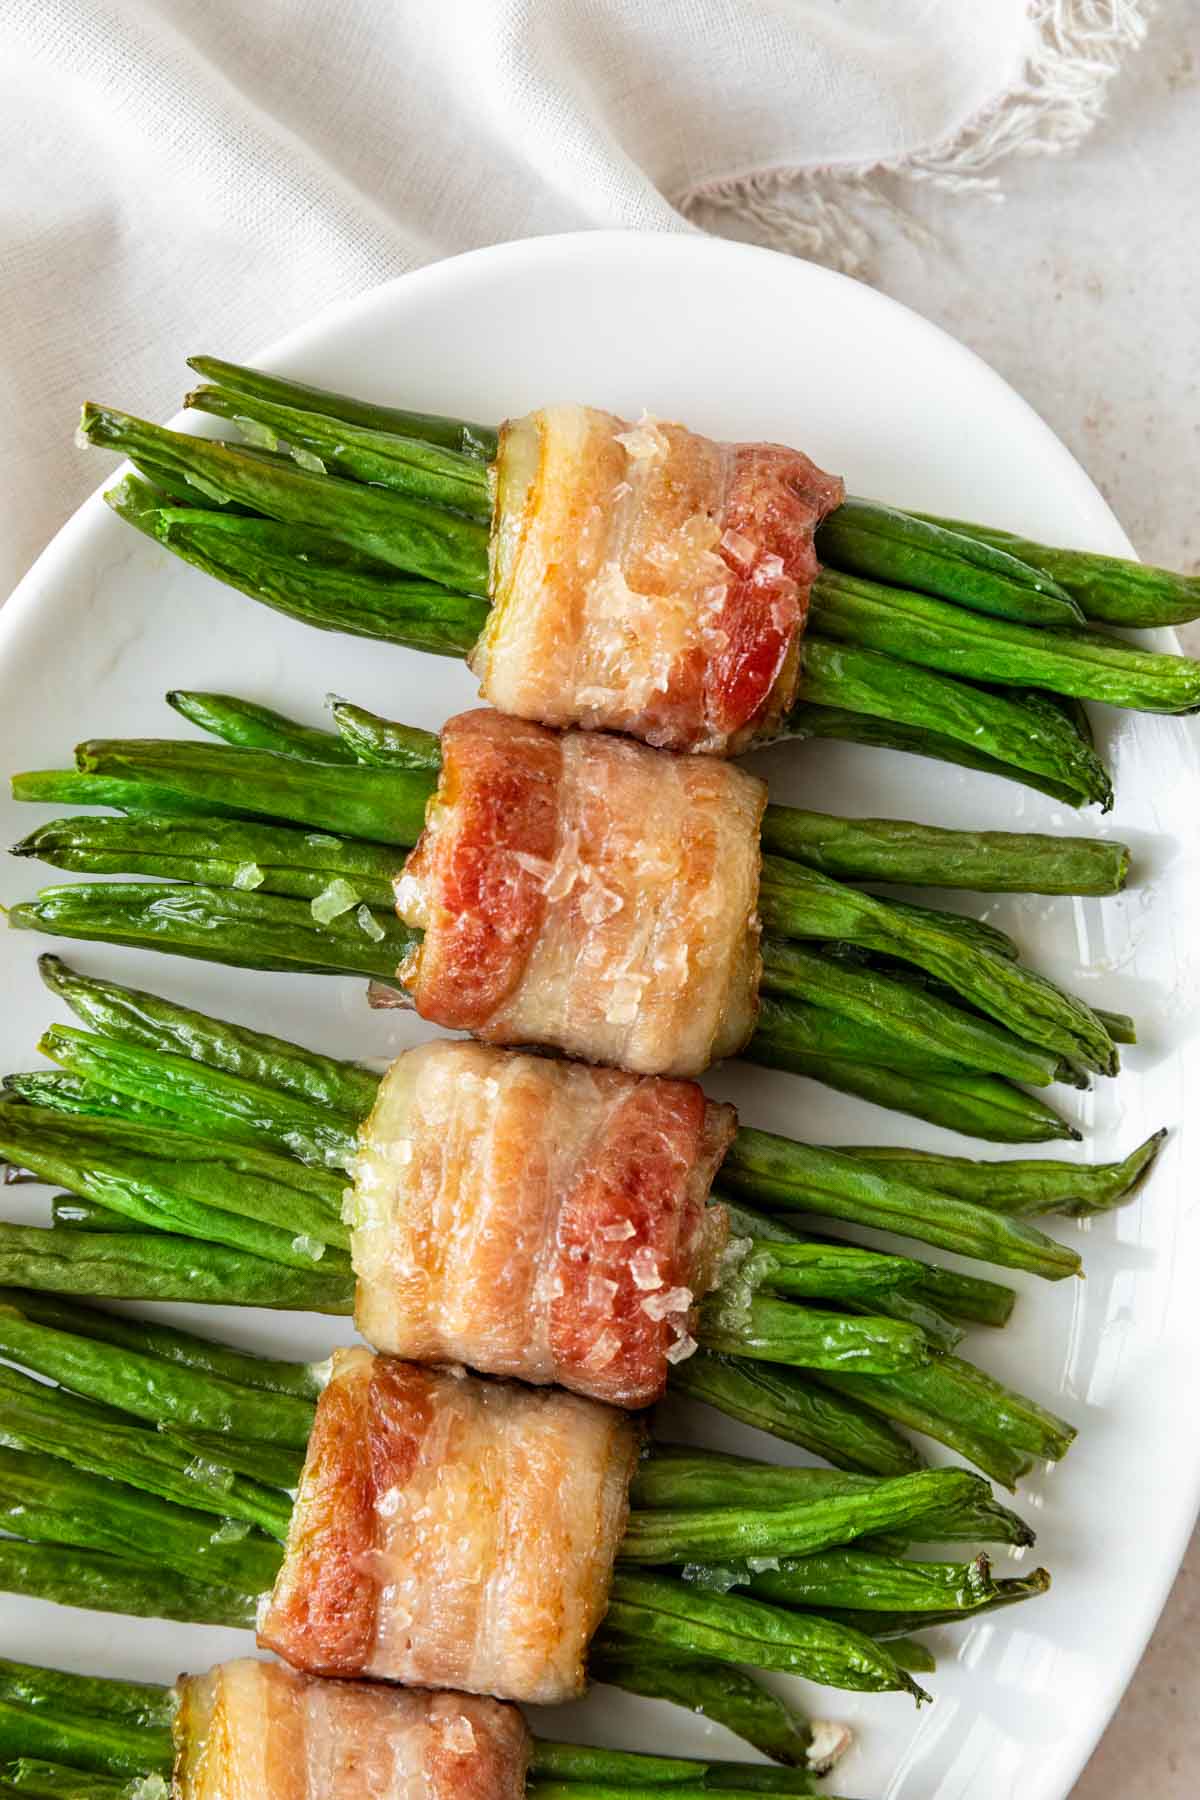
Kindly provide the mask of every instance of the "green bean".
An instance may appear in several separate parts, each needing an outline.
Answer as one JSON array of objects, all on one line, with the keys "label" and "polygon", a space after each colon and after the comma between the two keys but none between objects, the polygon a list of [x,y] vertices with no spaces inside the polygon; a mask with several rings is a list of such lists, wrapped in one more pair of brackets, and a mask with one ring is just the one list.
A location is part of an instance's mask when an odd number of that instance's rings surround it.
[{"label": "green bean", "polygon": [[[235,517],[232,513],[163,508],[156,520],[156,540],[192,567],[311,627],[386,642],[425,653],[463,658],[468,654],[486,623],[487,603],[474,595],[454,591],[438,582],[402,575],[380,563],[365,569],[345,554],[347,548],[324,532],[269,519]],[[104,497],[120,513],[121,488]]]},{"label": "green bean", "polygon": [[200,729],[234,746],[277,752],[319,762],[350,763],[355,760],[346,745],[334,733],[306,726],[268,707],[232,695],[189,690],[170,690],[165,696],[167,704]]},{"label": "green bean", "polygon": [[[659,1785],[652,1784],[642,1788],[625,1784],[578,1778],[560,1781],[531,1778],[526,1788],[527,1800],[640,1800],[643,1795],[657,1795],[661,1790]],[[705,1779],[692,1783],[681,1783],[671,1787],[670,1792],[680,1800],[702,1800],[714,1791],[726,1792],[732,1800],[752,1800],[764,1791],[762,1785],[752,1781],[743,1787],[731,1780],[714,1785]],[[802,1793],[815,1791],[811,1785],[798,1785],[781,1791]],[[699,1707],[693,1706],[690,1710],[701,1711]],[[766,1791],[780,1791],[773,1788]]]},{"label": "green bean", "polygon": [[766,1209],[796,1210],[895,1232],[959,1253],[1058,1279],[1080,1271],[1079,1253],[1057,1243],[1033,1226],[893,1177],[890,1170],[859,1164],[856,1153],[816,1148],[748,1127],[740,1127],[721,1167],[721,1185]]},{"label": "green bean", "polygon": [[1096,1007],[1094,1011],[1115,1043],[1133,1045],[1138,1041],[1135,1021],[1130,1015]]},{"label": "green bean", "polygon": [[276,1444],[234,1437],[222,1432],[200,1432],[167,1425],[160,1428],[165,1436],[186,1450],[195,1458],[218,1463],[253,1482],[269,1487],[291,1489],[299,1487],[305,1452]]},{"label": "green bean", "polygon": [[395,971],[418,936],[389,915],[360,908],[318,925],[308,904],[301,900],[186,884],[82,883],[44,889],[32,900],[9,908],[9,927],[152,949],[247,968],[367,975],[394,988],[400,987]]},{"label": "green bean", "polygon": [[[1101,803],[1107,811],[1113,799],[1110,779],[1094,753],[1064,717],[1055,722],[1012,699],[865,648],[833,642],[811,630],[806,634],[801,705],[816,704],[868,715],[949,738],[967,746],[973,756],[986,755],[1003,764],[1073,796],[1072,804]],[[803,721],[788,717],[787,730],[794,733]]]},{"label": "green bean", "polygon": [[0,1107],[0,1153],[34,1171],[43,1179],[58,1183],[148,1226],[227,1245],[293,1268],[309,1268],[324,1257],[331,1269],[346,1269],[349,1231],[340,1218],[341,1177],[247,1145],[214,1143],[204,1136],[107,1119],[66,1118],[56,1112],[23,1107]]},{"label": "green bean", "polygon": [[89,1772],[35,1758],[22,1757],[0,1767],[0,1785],[5,1793],[21,1792],[31,1796],[33,1800],[168,1800],[170,1770],[144,1773],[131,1780]]},{"label": "green bean", "polygon": [[346,912],[361,903],[384,912],[393,905],[393,879],[399,857],[394,850],[362,840],[233,818],[188,816],[146,816],[74,815],[45,822],[11,848],[15,856],[36,858],[59,868],[96,875],[122,873],[315,900],[337,893]]},{"label": "green bean", "polygon": [[332,818],[341,832],[403,847],[415,843],[423,827],[426,807],[435,783],[424,771],[317,763],[270,751],[169,739],[94,740],[78,745],[75,758],[80,771],[123,780],[144,780],[207,806],[211,798],[249,813],[322,829]]},{"label": "green bean", "polygon": [[875,818],[847,819],[797,808],[768,805],[760,833],[764,852],[804,863],[835,879],[1021,893],[1107,895],[1121,891],[1128,876],[1131,854],[1126,846],[1110,840],[1025,833],[956,831],[899,820]]},{"label": "green bean", "polygon": [[1078,699],[1104,702],[1128,709],[1168,713],[1190,712],[1200,707],[1200,665],[1190,659],[1145,651],[1125,640],[1093,628],[1046,631],[1037,627],[975,614],[926,595],[879,587],[857,578],[825,572],[814,585],[811,619],[820,635],[950,675],[1000,685],[1030,685]]},{"label": "green bean", "polygon": [[1081,1135],[1044,1103],[998,1077],[927,1069],[912,1072],[813,1052],[805,1047],[799,1048],[786,1009],[766,995],[761,1003],[757,1030],[742,1055],[745,1060],[767,1067],[785,1070],[960,1133],[999,1142],[1034,1143],[1057,1138],[1078,1141]]},{"label": "green bean", "polygon": [[160,1108],[187,1130],[232,1135],[228,1125],[240,1126],[251,1137],[261,1136],[306,1163],[349,1169],[356,1151],[356,1132],[337,1120],[326,1120],[311,1101],[198,1064],[189,1057],[126,1046],[70,1027],[54,1026],[44,1033],[38,1049],[71,1074]]},{"label": "green bean", "polygon": [[[954,1317],[1002,1327],[1010,1318],[1016,1296],[1011,1288],[992,1281],[958,1273],[928,1263],[886,1253],[884,1261],[898,1264],[904,1272],[902,1278],[872,1298],[872,1305],[881,1306],[897,1298],[896,1287],[902,1285],[901,1300],[920,1299]],[[757,1211],[723,1195],[714,1195],[726,1209],[732,1237],[751,1239],[754,1247],[747,1260],[757,1264],[760,1258],[773,1256],[792,1257],[799,1248],[810,1253],[860,1248],[846,1240],[822,1234],[817,1237],[792,1225],[789,1221]],[[847,1286],[844,1301],[852,1304],[857,1297]]]},{"label": "green bean", "polygon": [[882,1475],[898,1475],[921,1467],[922,1459],[914,1448],[880,1417],[841,1395],[822,1390],[793,1369],[719,1355],[702,1349],[673,1367],[670,1380],[671,1391],[712,1406],[731,1417],[817,1454],[838,1468]]},{"label": "green bean", "polygon": [[618,1571],[613,1580],[605,1632],[614,1631],[664,1650],[690,1649],[720,1660],[802,1675],[825,1685],[868,1691],[907,1691],[919,1700],[925,1695],[890,1656],[865,1635],[830,1626],[810,1615],[788,1613],[752,1600],[704,1594],[660,1573]]},{"label": "green bean", "polygon": [[[640,1788],[635,1785],[579,1777],[567,1780],[531,1779],[525,1789],[527,1800],[641,1800],[644,1795],[654,1796],[661,1792],[661,1784],[653,1783]],[[670,1789],[680,1800],[701,1800],[715,1790],[706,1780],[699,1779],[691,1783],[681,1782]],[[720,1784],[720,1790],[729,1794],[731,1800],[749,1800],[764,1790],[753,1782],[744,1787],[732,1781]],[[789,1791],[801,1793],[815,1791],[810,1784],[798,1785]]]},{"label": "green bean", "polygon": [[[681,1652],[657,1653],[643,1644],[607,1631],[591,1645],[587,1666],[590,1678],[638,1695],[675,1702],[725,1727],[770,1758],[803,1771],[814,1743],[807,1721],[745,1671],[727,1663],[687,1656]],[[785,1774],[784,1770],[758,1766],[756,1785]]]},{"label": "green bean", "polygon": [[198,1579],[181,1576],[169,1568],[136,1563],[123,1556],[46,1543],[32,1543],[10,1538],[0,1540],[0,1590],[97,1611],[186,1622],[254,1628],[259,1594],[256,1588],[241,1589],[215,1582],[208,1576]]},{"label": "green bean", "polygon": [[968,522],[938,519],[930,515],[916,515],[1018,558],[1045,572],[1074,598],[1087,618],[1124,627],[1159,627],[1184,623],[1200,616],[1200,576],[1179,574],[1127,559],[1082,551],[1050,547],[1013,533]]},{"label": "green bean", "polygon": [[100,1233],[0,1224],[0,1282],[51,1293],[128,1300],[157,1300],[304,1310],[344,1316],[353,1314],[354,1280],[343,1268],[293,1268],[207,1242],[160,1232]]},{"label": "green bean", "polygon": [[409,436],[490,462],[497,452],[499,437],[495,427],[443,416],[389,407],[335,393],[274,374],[206,356],[189,357],[188,364],[197,374],[252,399],[299,406],[349,424]]},{"label": "green bean", "polygon": [[812,1307],[798,1307],[768,1296],[732,1297],[718,1293],[702,1305],[697,1335],[707,1348],[748,1358],[802,1367],[890,1373],[921,1364],[930,1354],[923,1332],[909,1324],[882,1317],[853,1319]]},{"label": "green bean", "polygon": [[[71,1394],[19,1376],[16,1371],[0,1369],[0,1444],[11,1449],[65,1459],[76,1468],[126,1484],[184,1506],[253,1524],[280,1540],[286,1537],[292,1506],[289,1496],[240,1475],[222,1463],[194,1457],[183,1445],[165,1433],[101,1414],[89,1405],[81,1406]],[[24,1379],[24,1393],[14,1392],[15,1383]]]},{"label": "green bean", "polygon": [[85,443],[117,451],[140,466],[146,458],[205,497],[238,502],[279,521],[327,531],[360,552],[407,573],[481,594],[487,592],[487,528],[478,522],[418,500],[353,482],[333,480],[282,461],[277,463],[226,444],[174,432],[112,409],[87,403],[82,410],[78,435]]},{"label": "green bean", "polygon": [[76,1469],[54,1459],[0,1449],[0,1518],[6,1531],[19,1531],[28,1539],[129,1557],[131,1561],[239,1591],[263,1591],[272,1585],[282,1557],[281,1546],[251,1528],[237,1527],[236,1535],[225,1532],[209,1515]]},{"label": "green bean", "polygon": [[868,1376],[848,1378],[831,1371],[814,1372],[814,1379],[840,1389],[894,1422],[926,1433],[975,1463],[982,1470],[1009,1488],[1039,1460],[1060,1460],[1075,1437],[1074,1428],[1024,1396],[1017,1395],[955,1356],[944,1356],[897,1376]]},{"label": "green bean", "polygon": [[912,1291],[914,1296],[932,1305],[953,1319],[999,1328],[1009,1323],[1016,1300],[1016,1292],[1006,1285],[923,1263],[923,1274]]},{"label": "green bean", "polygon": [[1055,1054],[1108,1074],[1116,1071],[1116,1048],[1091,1009],[1034,972],[965,939],[958,928],[934,921],[934,916],[899,912],[885,901],[832,881],[815,871],[774,860],[763,884],[774,908],[786,910],[788,936],[849,942],[877,954],[895,957],[934,976],[999,1023]]},{"label": "green bean", "polygon": [[711,1789],[729,1788],[781,1793],[810,1793],[813,1786],[805,1774],[758,1764],[702,1761],[684,1757],[668,1757],[534,1738],[528,1772],[531,1780],[565,1782],[605,1782],[626,1790],[685,1784]]},{"label": "green bean", "polygon": [[328,466],[353,479],[450,508],[487,523],[491,514],[487,469],[479,459],[414,438],[340,421],[334,422],[321,412],[238,394],[220,386],[203,385],[185,396],[185,406],[235,423],[249,441],[271,450],[286,449],[300,466],[323,474]]},{"label": "green bean", "polygon": [[[762,990],[800,1002],[802,1010],[824,1009],[844,1031],[846,1021],[861,1028],[858,1052],[848,1038],[840,1053],[899,1068],[964,1070],[1001,1075],[1022,1082],[1045,1086],[1056,1078],[1057,1057],[996,1024],[873,969],[837,960],[805,946],[769,937],[764,941]],[[776,922],[771,911],[778,889],[763,888],[763,917],[769,931]]]},{"label": "green bean", "polygon": [[219,1071],[305,1099],[331,1112],[348,1125],[356,1125],[374,1103],[379,1076],[357,1064],[310,1051],[293,1042],[174,1003],[156,994],[82,974],[53,955],[42,955],[38,965],[43,982],[93,1030],[124,1043],[149,1050],[176,1052]]},{"label": "green bean", "polygon": [[441,741],[437,734],[389,720],[337,697],[330,695],[329,704],[340,736],[358,762],[370,765],[439,771],[441,766]]},{"label": "green bean", "polygon": [[969,1612],[993,1596],[1000,1584],[993,1578],[988,1557],[982,1553],[965,1563],[923,1562],[856,1549],[835,1548],[809,1557],[781,1559],[776,1567],[736,1568],[737,1584],[755,1597],[777,1604],[815,1608],[855,1609],[864,1613],[906,1611],[911,1614]]},{"label": "green bean", "polygon": [[[920,1331],[931,1353],[944,1353],[958,1348],[965,1335],[965,1330],[914,1292],[902,1289],[895,1289],[870,1301],[870,1309],[898,1321],[906,1323]],[[846,1312],[860,1314],[868,1310],[868,1302],[848,1298],[841,1303]]]},{"label": "green bean", "polygon": [[1123,1161],[1105,1164],[1083,1164],[1060,1161],[983,1162],[902,1148],[854,1146],[850,1155],[883,1173],[1011,1218],[1023,1218],[1054,1212],[1082,1218],[1110,1210],[1132,1199],[1148,1175],[1167,1135],[1164,1129],[1151,1135]]},{"label": "green bean", "polygon": [[1084,618],[1079,606],[1043,569],[1020,560],[1018,556],[948,527],[883,505],[850,497],[823,520],[815,540],[823,565],[907,589],[934,595],[976,612],[1045,625],[1068,625]]},{"label": "green bean", "polygon": [[234,1435],[303,1448],[312,1428],[313,1402],[296,1394],[245,1386],[211,1372],[96,1338],[82,1336],[38,1321],[36,1303],[27,1315],[14,1300],[14,1290],[4,1290],[0,1310],[0,1348],[4,1355],[86,1397],[152,1423],[172,1422],[186,1428],[227,1431]]},{"label": "green bean", "polygon": [[[320,1397],[325,1381],[324,1365],[315,1366],[239,1350],[232,1346],[162,1322],[110,1311],[52,1294],[21,1293],[15,1303],[28,1318],[45,1326],[156,1359],[236,1386],[311,1402]],[[222,1429],[233,1429],[223,1422]]]},{"label": "green bean", "polygon": [[[834,1469],[786,1468],[743,1457],[656,1442],[650,1455],[640,1463],[632,1490],[641,1505],[737,1504],[794,1503],[807,1499],[836,1498],[867,1493],[875,1484],[862,1474]],[[872,1534],[861,1542],[862,1549],[902,1546],[908,1542],[964,1541],[977,1545],[981,1542],[1026,1547],[1034,1543],[1036,1534],[1015,1512],[995,1501],[987,1481],[969,1471],[953,1471],[966,1481],[958,1500],[930,1510],[904,1529]]]},{"label": "green bean", "polygon": [[[140,1123],[166,1130],[181,1128],[179,1113],[138,1101],[125,1094],[64,1073],[38,1072],[4,1076],[2,1086],[4,1095],[12,1094],[34,1106],[89,1119],[107,1118]],[[222,1139],[231,1144],[260,1145],[264,1140],[273,1147],[276,1141],[270,1131],[214,1111]],[[137,1230],[137,1223],[71,1195],[69,1200],[87,1209],[81,1216],[89,1220],[103,1214],[100,1229]],[[319,1165],[324,1158],[315,1155],[305,1158]],[[72,1217],[64,1217],[63,1224],[74,1224]]]},{"label": "green bean", "polygon": [[[997,955],[1009,962],[1020,962],[1020,947],[1010,935],[992,924],[945,908],[924,906],[890,897],[879,899],[901,921],[949,932],[965,945]],[[787,893],[791,887],[791,865],[770,859],[765,871],[767,881],[778,882]],[[843,954],[858,948],[848,941],[841,949]],[[830,879],[817,872],[817,880],[824,881]]]},{"label": "green bean", "polygon": [[134,1776],[171,1762],[171,1737],[169,1729],[136,1725],[119,1719],[19,1707],[0,1699],[0,1759],[27,1756],[61,1762],[65,1760],[80,1781],[80,1770]]},{"label": "green bean", "polygon": [[[919,1263],[890,1253],[869,1251],[853,1245],[803,1241],[775,1243],[755,1241],[734,1272],[726,1271],[715,1296],[716,1309],[732,1320],[746,1300],[763,1288],[790,1299],[869,1300],[898,1286],[910,1286],[919,1280],[923,1269]],[[741,1221],[731,1221],[736,1231]]]},{"label": "green bean", "polygon": [[173,1690],[161,1685],[87,1676],[0,1658],[0,1699],[15,1706],[110,1719],[136,1726],[170,1728],[177,1707]]},{"label": "green bean", "polygon": [[[968,741],[848,707],[802,701],[793,706],[787,722],[789,737],[852,743],[911,754],[1011,780],[1074,808],[1099,799],[1109,811],[1112,803],[1111,783],[1094,753],[1088,752],[1091,766],[1083,783],[1075,774],[1052,775],[1026,770],[1010,760],[979,750]],[[1026,707],[1025,730],[1033,730],[1036,721]],[[858,703],[861,697],[856,691],[850,696]],[[878,682],[868,691],[873,695]]]},{"label": "green bean", "polygon": [[1047,1570],[1038,1569],[1025,1576],[995,1581],[991,1595],[969,1609],[948,1608],[942,1611],[891,1610],[887,1611],[865,1611],[855,1608],[822,1608],[822,1614],[854,1629],[866,1630],[880,1642],[889,1642],[895,1648],[893,1640],[911,1631],[958,1623],[962,1620],[1041,1596],[1049,1590],[1052,1581]]},{"label": "green bean", "polygon": [[[742,1557],[801,1555],[879,1533],[912,1530],[913,1524],[949,1510],[977,1492],[978,1478],[964,1470],[924,1470],[894,1478],[860,1478],[852,1490],[832,1484],[806,1484],[797,1497],[786,1501],[779,1497],[788,1484],[771,1479],[779,1472],[764,1463],[757,1500],[749,1500],[746,1483],[730,1480],[730,1488],[742,1495],[738,1501],[702,1506],[694,1494],[675,1509],[660,1504],[644,1509],[638,1505],[646,1486],[640,1482],[635,1490],[635,1505],[617,1556],[622,1564],[656,1565],[722,1561]],[[708,1485],[720,1492],[723,1483],[713,1478]]]},{"label": "green bean", "polygon": [[[450,591],[439,583],[405,576],[339,542],[326,532],[243,514],[242,508],[162,504],[164,499],[135,477],[127,476],[103,496],[112,510],[194,567],[282,613],[314,627],[403,645],[417,650],[460,657],[467,655],[486,621],[487,603],[479,598]],[[143,453],[140,466],[150,468]]]},{"label": "green bean", "polygon": [[240,816],[237,808],[223,806],[217,799],[207,803],[194,801],[152,783],[80,773],[74,769],[19,772],[10,779],[13,799],[38,804],[57,804],[112,807],[132,814],[163,814],[205,818],[210,815],[232,819]]},{"label": "green bean", "polygon": [[[17,1072],[4,1077],[2,1082],[3,1098],[15,1097],[34,1107],[46,1108],[70,1115],[91,1118],[113,1118],[163,1127],[170,1127],[174,1121],[171,1113],[65,1073],[41,1070],[29,1072]],[[121,1220],[118,1229],[129,1229],[128,1221]],[[230,1129],[226,1135],[237,1137],[236,1129]],[[246,1136],[242,1141],[253,1141]]]}]

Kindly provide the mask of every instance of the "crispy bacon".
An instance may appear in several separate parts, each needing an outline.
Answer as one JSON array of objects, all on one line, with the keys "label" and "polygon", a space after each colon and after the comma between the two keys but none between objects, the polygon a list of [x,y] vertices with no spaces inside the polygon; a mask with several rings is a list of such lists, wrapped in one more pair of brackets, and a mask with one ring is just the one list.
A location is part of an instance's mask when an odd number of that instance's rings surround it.
[{"label": "crispy bacon", "polygon": [[722,444],[647,416],[636,427],[606,411],[559,405],[507,424],[500,437],[493,532],[492,611],[470,659],[484,696],[503,712],[547,724],[623,731],[659,747],[729,755],[776,730],[796,696],[800,669],[799,648],[817,568],[815,528],[844,498],[843,484],[795,450],[777,444]]},{"label": "crispy bacon", "polygon": [[205,1675],[183,1677],[178,1684],[180,1704],[175,1723],[176,1765],[173,1792],[179,1800],[375,1800],[403,1796],[405,1800],[523,1800],[531,1740],[519,1711],[498,1701],[456,1694],[398,1690],[352,1682],[323,1681],[273,1663],[244,1659],[217,1666]]},{"label": "crispy bacon", "polygon": [[586,1648],[606,1609],[611,1571],[627,1517],[627,1494],[640,1440],[635,1426],[616,1410],[554,1389],[536,1389],[426,1369],[359,1349],[335,1352],[332,1376],[318,1406],[281,1570],[260,1624],[258,1642],[310,1674],[358,1675],[539,1703],[559,1702],[583,1692]]},{"label": "crispy bacon", "polygon": [[[440,1041],[407,1051],[389,1069],[363,1132],[356,1166],[352,1254],[358,1279],[356,1318],[361,1333],[375,1348],[420,1362],[459,1362],[491,1374],[560,1385],[619,1406],[641,1408],[661,1397],[670,1363],[687,1349],[691,1304],[711,1286],[725,1233],[724,1209],[707,1207],[711,1181],[736,1128],[734,1109],[711,1103],[693,1082],[642,1077],[459,1042]],[[690,1296],[659,1317],[661,1296],[685,1292]]]},{"label": "crispy bacon", "polygon": [[763,783],[725,763],[653,752],[627,740],[578,732],[558,733],[479,710],[451,719],[442,733],[442,774],[423,835],[396,884],[397,910],[406,923],[424,928],[424,940],[399,971],[422,1017],[497,1044],[546,1044],[583,1059],[646,1074],[697,1075],[713,1061],[740,1050],[752,1032],[757,1005],[759,828],[767,794]]}]

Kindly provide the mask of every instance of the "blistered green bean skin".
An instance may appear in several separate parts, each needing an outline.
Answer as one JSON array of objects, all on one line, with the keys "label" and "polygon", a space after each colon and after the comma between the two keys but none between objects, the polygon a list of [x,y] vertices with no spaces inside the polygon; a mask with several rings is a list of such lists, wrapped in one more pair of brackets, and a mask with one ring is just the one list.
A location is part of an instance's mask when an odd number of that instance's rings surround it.
[{"label": "blistered green bean skin", "polygon": [[428,413],[396,408],[336,393],[275,374],[204,355],[189,357],[188,366],[201,376],[250,399],[302,407],[363,428],[404,435],[472,456],[486,463],[495,458],[499,436],[494,426]]},{"label": "blistered green bean skin", "polygon": [[488,532],[484,524],[426,502],[356,482],[340,483],[284,460],[265,459],[243,448],[177,433],[117,411],[88,404],[81,414],[80,435],[89,443],[117,451],[154,474],[162,468],[187,490],[243,505],[280,522],[326,531],[353,549],[400,571],[474,593],[486,593]]},{"label": "blistered green bean skin", "polygon": [[1124,845],[1107,840],[1017,833],[956,831],[891,819],[846,819],[796,808],[768,805],[761,830],[763,851],[802,862],[835,879],[970,889],[979,891],[1106,895],[1122,890],[1129,872],[1130,852]]},{"label": "blistered green bean skin", "polygon": [[807,1676],[823,1684],[867,1691],[907,1691],[919,1700],[924,1694],[890,1656],[865,1635],[830,1626],[813,1615],[786,1612],[733,1596],[714,1596],[658,1573],[619,1570],[613,1580],[606,1628],[666,1651],[677,1648],[709,1655],[721,1660]]},{"label": "blistered green bean skin", "polygon": [[977,538],[885,506],[850,497],[819,526],[816,543],[823,564],[831,568],[940,597],[968,610],[1042,625],[1063,626],[1082,621],[1083,613],[1071,597],[1041,568]]},{"label": "blistered green bean skin", "polygon": [[0,1538],[0,1589],[90,1610],[192,1623],[254,1628],[260,1590],[224,1585],[207,1577],[196,1579],[179,1575],[161,1563],[134,1563],[121,1555],[58,1544]]},{"label": "blistered green bean skin", "polygon": [[1042,631],[1038,626],[986,617],[936,599],[826,572],[815,583],[812,613],[813,626],[822,636],[965,679],[1038,688],[1080,700],[1100,701],[1130,710],[1183,714],[1200,707],[1200,665],[1190,659],[1145,651],[1127,641],[1092,628]]},{"label": "blistered green bean skin", "polygon": [[246,397],[222,386],[205,384],[185,398],[185,406],[236,423],[248,439],[274,451],[285,447],[302,468],[316,465],[319,473],[330,465],[357,480],[435,503],[487,523],[491,513],[486,466],[479,459],[408,436],[355,425],[300,406]]},{"label": "blistered green bean skin", "polygon": [[1137,628],[1172,626],[1200,617],[1200,576],[1176,573],[1123,558],[1048,546],[1010,532],[963,521],[938,519],[930,515],[919,516],[1022,560],[1044,572],[1074,598],[1086,618],[1112,625]]}]

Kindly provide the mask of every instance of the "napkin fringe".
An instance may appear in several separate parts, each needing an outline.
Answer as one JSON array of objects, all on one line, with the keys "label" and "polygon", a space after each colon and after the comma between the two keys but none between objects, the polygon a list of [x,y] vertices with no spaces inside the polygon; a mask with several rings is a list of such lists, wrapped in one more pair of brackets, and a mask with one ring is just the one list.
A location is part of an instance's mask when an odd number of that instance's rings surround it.
[{"label": "napkin fringe", "polygon": [[1158,0],[1028,0],[1030,43],[1019,82],[944,142],[893,161],[825,169],[774,167],[698,184],[675,199],[679,210],[698,223],[705,211],[734,212],[753,224],[772,246],[856,274],[862,274],[885,224],[910,239],[927,239],[929,235],[905,205],[903,181],[921,182],[951,193],[976,193],[996,202],[1003,198],[997,177],[986,172],[1008,156],[1058,154],[1075,149],[1101,118],[1111,82],[1127,53],[1141,47]]}]

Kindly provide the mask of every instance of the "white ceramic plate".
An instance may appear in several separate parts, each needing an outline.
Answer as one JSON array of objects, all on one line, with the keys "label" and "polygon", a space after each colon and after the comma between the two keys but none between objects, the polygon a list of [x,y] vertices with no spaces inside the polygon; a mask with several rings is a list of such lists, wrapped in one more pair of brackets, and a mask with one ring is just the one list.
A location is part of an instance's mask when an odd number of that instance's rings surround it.
[{"label": "white ceramic plate", "polygon": [[[1143,1650],[1180,1557],[1200,1496],[1200,1444],[1195,1397],[1200,1335],[1197,1159],[1182,1135],[1189,1075],[1197,1083],[1196,830],[1200,796],[1195,740],[1185,723],[1106,714],[1097,721],[1116,775],[1120,806],[1111,819],[1079,818],[1018,786],[916,759],[850,747],[788,745],[761,758],[776,799],[959,825],[1116,833],[1137,849],[1133,886],[1117,900],[962,899],[1017,934],[1029,959],[1096,1002],[1135,1013],[1143,1035],[1119,1082],[1057,1097],[1086,1129],[1089,1157],[1117,1157],[1162,1123],[1174,1129],[1151,1185],[1135,1204],[1086,1232],[1087,1280],[1053,1287],[1024,1278],[1015,1322],[1003,1335],[978,1332],[967,1353],[1079,1423],[1080,1437],[1068,1460],[1027,1483],[1018,1504],[1039,1526],[1038,1556],[1056,1577],[1050,1597],[963,1629],[930,1634],[939,1656],[934,1705],[918,1715],[908,1701],[810,1690],[798,1696],[816,1712],[852,1722],[859,1744],[830,1785],[843,1794],[910,1800],[1063,1800]],[[564,398],[682,418],[705,432],[793,441],[863,494],[1015,527],[1046,539],[1123,553],[1127,541],[1094,486],[1053,435],[994,373],[939,331],[872,290],[800,262],[714,239],[595,233],[501,246],[428,268],[324,316],[258,360],[289,374],[407,405],[491,419]],[[64,766],[75,739],[91,735],[176,735],[186,729],[160,698],[171,685],[236,691],[318,723],[327,689],[430,728],[474,699],[464,666],[304,629],[203,578],[117,522],[95,497],[69,522],[0,615],[0,767]],[[383,1054],[424,1033],[400,1014],[369,1015],[356,982],[244,974],[150,954],[57,944],[79,963],[347,1055]],[[168,1679],[249,1647],[246,1634],[114,1619],[1,1597],[0,1653],[132,1677]],[[737,1099],[746,1120],[818,1142],[910,1142],[964,1151],[961,1141],[789,1077],[733,1069],[713,1077],[713,1091]],[[735,1740],[677,1710],[600,1690],[551,1729],[649,1749],[739,1754]],[[0,1068],[32,1066],[38,1033],[57,1012],[33,972],[38,939],[0,933]],[[191,1313],[193,1322],[252,1345],[312,1356],[340,1335],[322,1322],[288,1315]],[[0,870],[0,895],[12,901],[57,876],[29,863]],[[45,1192],[8,1189],[5,1213],[44,1221]],[[691,1425],[730,1447],[753,1439],[698,1413]],[[42,816],[4,800],[5,842]],[[236,345],[180,345],[180,392],[187,350],[231,354]]]}]

